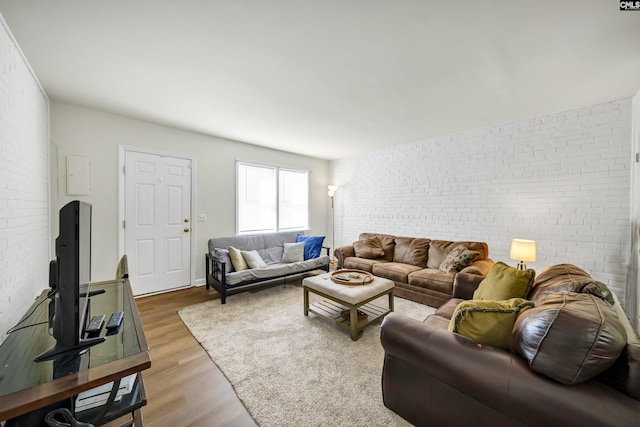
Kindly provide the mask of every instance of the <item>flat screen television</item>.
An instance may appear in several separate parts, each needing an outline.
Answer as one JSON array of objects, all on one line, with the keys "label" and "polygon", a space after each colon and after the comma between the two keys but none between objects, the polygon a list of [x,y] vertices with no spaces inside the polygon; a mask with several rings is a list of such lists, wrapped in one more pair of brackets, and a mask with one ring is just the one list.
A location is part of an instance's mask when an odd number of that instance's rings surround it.
[{"label": "flat screen television", "polygon": [[92,208],[90,204],[79,201],[72,201],[59,210],[59,235],[56,239],[55,246],[56,258],[50,262],[50,271],[49,284],[51,288],[50,323],[56,343],[54,347],[35,358],[36,362],[55,358],[60,355],[79,351],[106,340],[99,337],[87,339],[83,339],[84,329],[88,314],[89,292],[91,276],[91,224]]}]

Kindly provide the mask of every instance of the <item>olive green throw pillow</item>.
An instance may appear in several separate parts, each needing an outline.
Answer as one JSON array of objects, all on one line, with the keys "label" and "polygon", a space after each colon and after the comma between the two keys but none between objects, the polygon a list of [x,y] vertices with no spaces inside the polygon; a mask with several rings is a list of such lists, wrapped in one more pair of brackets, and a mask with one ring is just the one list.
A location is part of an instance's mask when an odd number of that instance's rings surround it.
[{"label": "olive green throw pillow", "polygon": [[531,269],[521,270],[511,267],[502,262],[496,262],[487,275],[480,283],[473,296],[473,300],[489,300],[496,301],[505,300],[513,298],[526,298],[529,291],[533,284],[535,276],[535,271]]},{"label": "olive green throw pillow", "polygon": [[448,326],[449,330],[472,339],[476,342],[504,350],[509,351],[513,328],[518,315],[523,311],[533,307],[535,303],[519,298],[515,298],[504,301],[469,300],[460,303],[455,310]]}]

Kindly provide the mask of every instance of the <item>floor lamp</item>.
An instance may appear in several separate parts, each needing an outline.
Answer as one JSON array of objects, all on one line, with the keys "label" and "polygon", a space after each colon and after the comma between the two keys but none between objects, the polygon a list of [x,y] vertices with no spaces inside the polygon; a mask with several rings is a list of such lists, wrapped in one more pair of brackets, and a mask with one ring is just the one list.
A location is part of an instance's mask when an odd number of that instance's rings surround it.
[{"label": "floor lamp", "polygon": [[335,246],[335,217],[334,200],[334,196],[339,186],[333,185],[328,185],[328,194],[331,200],[332,220],[332,251],[330,259],[331,263],[335,264],[337,261],[334,256]]}]

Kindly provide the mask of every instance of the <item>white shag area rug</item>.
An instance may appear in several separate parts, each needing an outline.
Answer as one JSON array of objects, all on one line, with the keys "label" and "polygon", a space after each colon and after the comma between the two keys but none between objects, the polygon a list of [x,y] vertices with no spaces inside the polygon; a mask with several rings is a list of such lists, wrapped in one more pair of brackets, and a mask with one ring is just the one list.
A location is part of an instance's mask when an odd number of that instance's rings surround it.
[{"label": "white shag area rug", "polygon": [[[229,297],[224,305],[217,300],[190,306],[178,311],[182,320],[232,384],[237,394],[258,424],[263,427],[276,426],[408,426],[407,422],[385,407],[382,400],[381,377],[384,353],[379,340],[381,320],[367,326],[358,341],[352,341],[347,332],[310,312],[307,318],[303,313],[303,294],[301,286],[288,285],[273,287],[256,292],[246,292]],[[422,320],[436,309],[404,299],[395,298],[395,312]],[[320,297],[310,294],[311,301]]]}]

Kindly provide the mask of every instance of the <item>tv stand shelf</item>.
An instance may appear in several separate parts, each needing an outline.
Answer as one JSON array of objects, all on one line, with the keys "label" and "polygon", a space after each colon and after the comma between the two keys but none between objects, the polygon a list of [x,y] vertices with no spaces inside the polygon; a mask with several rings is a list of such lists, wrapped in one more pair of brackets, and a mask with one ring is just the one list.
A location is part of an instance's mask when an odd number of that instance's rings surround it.
[{"label": "tv stand shelf", "polygon": [[[75,413],[76,418],[84,422],[90,422],[98,426],[129,414],[136,427],[141,425],[140,408],[147,403],[141,371],[151,367],[149,349],[128,279],[122,279],[91,284],[91,291],[105,290],[91,297],[89,308],[91,314],[110,314],[117,311],[124,311],[124,319],[119,329],[114,334],[103,327],[99,336],[106,338],[104,342],[91,347],[85,352],[65,354],[53,360],[35,362],[34,358],[55,345],[47,324],[48,314],[47,290],[43,292],[26,312],[22,325],[35,325],[12,332],[0,346],[0,420],[23,419],[30,417],[27,425],[34,425],[31,420],[42,420],[52,408],[63,407],[73,410],[76,396],[82,392],[118,380],[134,373],[139,373],[131,391],[105,411],[99,407]],[[94,418],[104,412],[98,420]]]},{"label": "tv stand shelf", "polygon": [[[141,375],[139,375],[130,393],[124,395],[120,401],[114,402],[107,412],[101,417],[101,421],[104,423],[110,422],[131,413],[133,413],[146,404],[146,395]],[[104,407],[99,406],[94,408],[88,409],[81,412],[76,412],[76,418],[80,421],[89,423],[96,419]],[[136,422],[136,426],[141,425]]]}]

